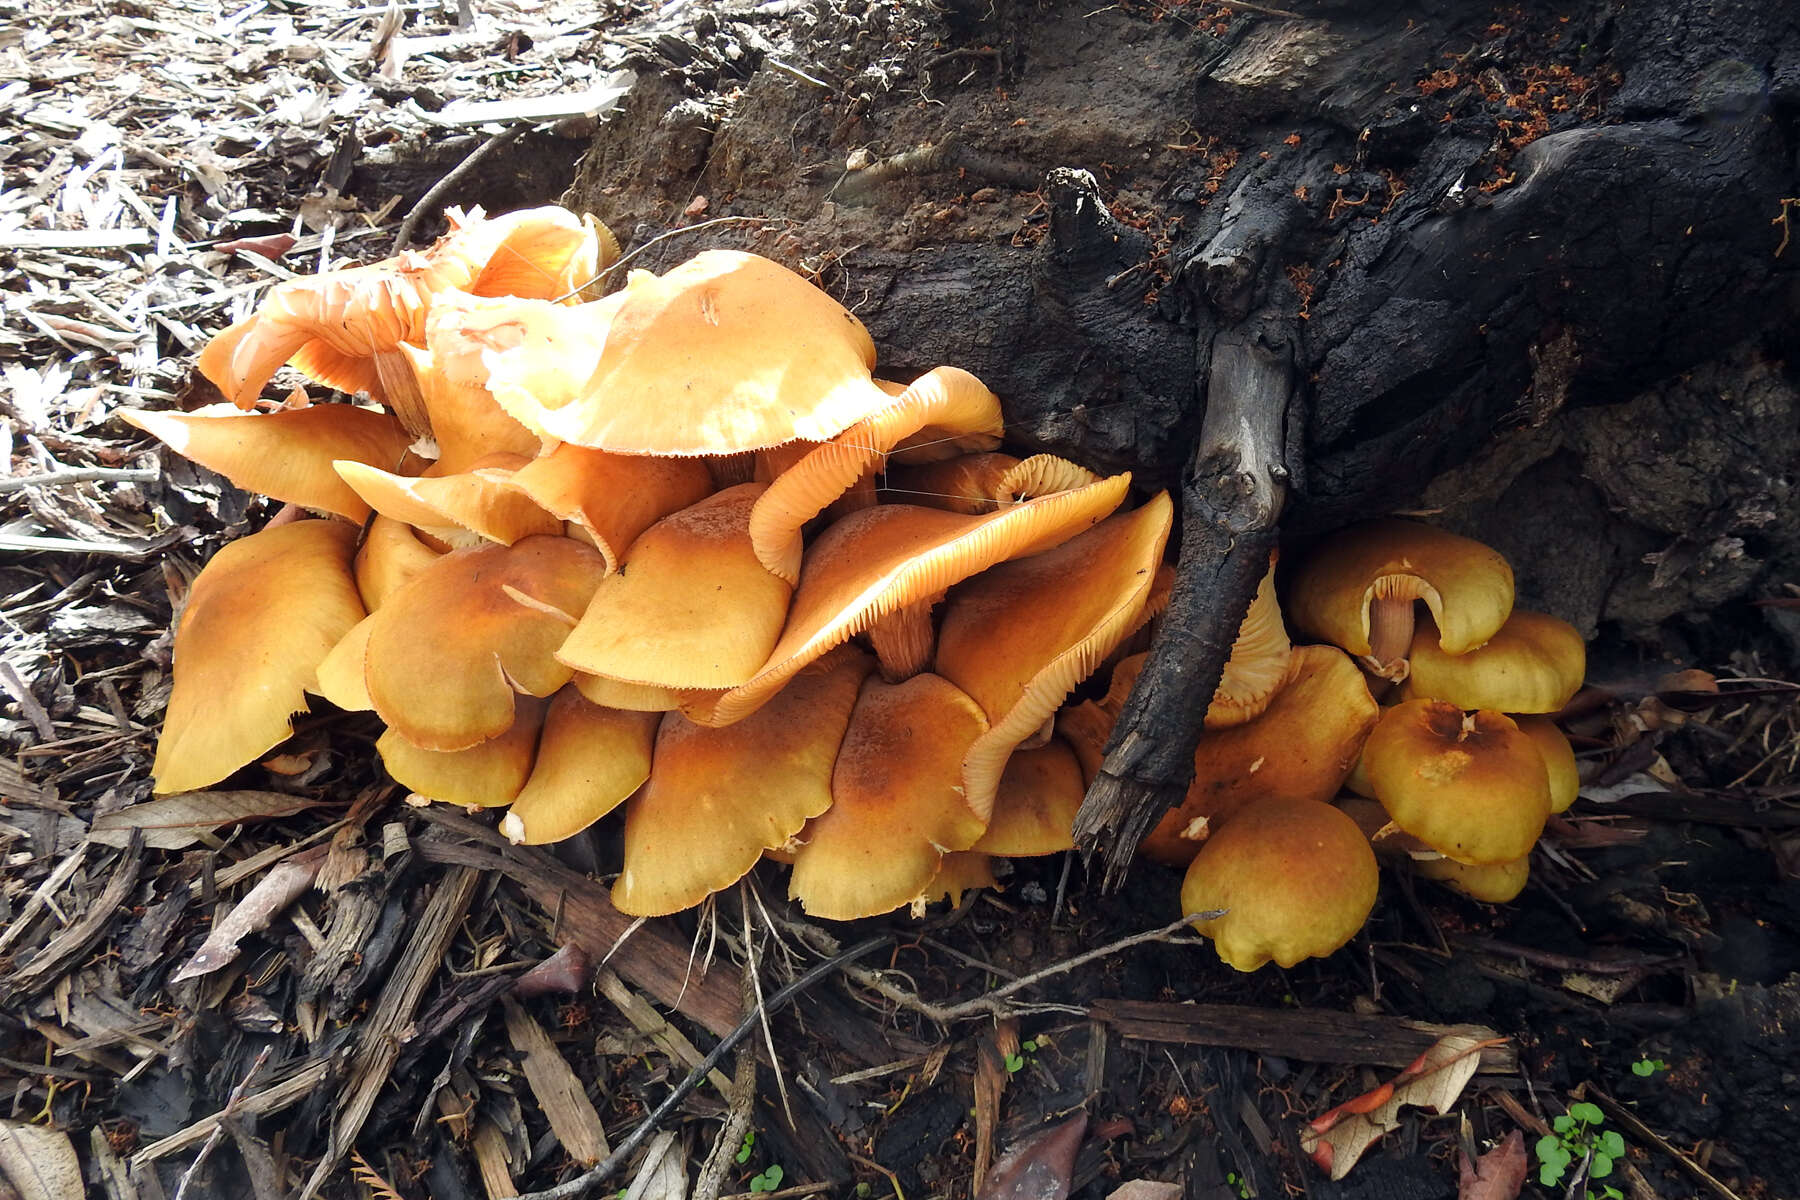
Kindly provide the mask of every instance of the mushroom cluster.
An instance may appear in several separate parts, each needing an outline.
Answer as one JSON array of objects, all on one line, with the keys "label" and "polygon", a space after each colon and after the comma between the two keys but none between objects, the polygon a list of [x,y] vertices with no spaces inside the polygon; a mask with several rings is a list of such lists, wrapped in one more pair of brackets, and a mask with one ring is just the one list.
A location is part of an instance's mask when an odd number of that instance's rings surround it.
[{"label": "mushroom cluster", "polygon": [[[603,226],[555,207],[489,219],[460,215],[436,246],[375,264],[286,282],[203,351],[198,367],[231,402],[185,414],[137,412],[127,418],[192,460],[290,507],[266,528],[226,546],[195,579],[176,630],[173,689],[153,771],[159,792],[211,786],[281,744],[310,694],[383,722],[377,749],[389,774],[421,799],[505,810],[500,829],[519,843],[555,842],[622,808],[624,856],[613,899],[627,914],[660,915],[698,904],[769,855],[792,863],[791,892],[815,916],[858,918],[991,881],[986,857],[1062,850],[1085,783],[1075,747],[1053,734],[1054,714],[1078,685],[1154,616],[1168,589],[1163,557],[1173,511],[1166,493],[1126,508],[1130,476],[1099,477],[1061,459],[1002,455],[999,401],[974,375],[945,365],[903,385],[875,378],[875,345],[857,318],[808,280],[753,254],[710,249],[660,275],[635,270],[611,295],[583,296],[619,252]],[[281,365],[367,402],[258,401]]]}]

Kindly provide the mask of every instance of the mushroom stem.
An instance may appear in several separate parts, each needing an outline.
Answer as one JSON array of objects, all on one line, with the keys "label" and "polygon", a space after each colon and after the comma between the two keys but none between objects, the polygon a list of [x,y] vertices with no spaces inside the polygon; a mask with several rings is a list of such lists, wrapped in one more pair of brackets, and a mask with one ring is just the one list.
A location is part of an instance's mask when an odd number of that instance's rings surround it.
[{"label": "mushroom stem", "polygon": [[1374,584],[1369,605],[1369,638],[1370,652],[1363,660],[1377,676],[1395,683],[1404,681],[1410,669],[1406,657],[1413,638],[1415,622],[1414,581],[1409,577],[1383,577]]},{"label": "mushroom stem", "polygon": [[944,597],[941,592],[913,603],[902,606],[876,620],[868,629],[869,638],[878,658],[883,679],[891,683],[899,683],[926,670],[935,651],[936,638],[931,619],[931,610]]}]

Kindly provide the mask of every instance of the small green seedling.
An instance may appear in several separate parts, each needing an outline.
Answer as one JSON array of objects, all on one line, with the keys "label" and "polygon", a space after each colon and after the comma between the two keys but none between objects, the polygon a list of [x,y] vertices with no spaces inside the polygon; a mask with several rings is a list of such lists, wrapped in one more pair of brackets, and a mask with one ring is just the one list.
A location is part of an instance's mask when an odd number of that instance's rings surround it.
[{"label": "small green seedling", "polygon": [[1650,1078],[1659,1072],[1669,1070],[1669,1063],[1663,1060],[1645,1057],[1631,1064],[1631,1070],[1633,1074],[1641,1078]]},{"label": "small green seedling", "polygon": [[774,1192],[779,1188],[785,1173],[783,1168],[778,1164],[772,1164],[749,1181],[748,1190],[752,1193]]},{"label": "small green seedling", "polygon": [[740,1165],[748,1162],[754,1150],[755,1134],[753,1130],[747,1130],[743,1136],[742,1142],[735,1156],[735,1161]]},{"label": "small green seedling", "polygon": [[1028,1039],[1020,1044],[1020,1053],[1014,1054],[1008,1054],[1005,1058],[1005,1066],[1009,1075],[1016,1073],[1020,1070],[1030,1061],[1029,1056],[1035,1053],[1039,1047],[1037,1041],[1033,1039]]},{"label": "small green seedling", "polygon": [[[1553,1186],[1561,1180],[1572,1165],[1588,1159],[1588,1180],[1599,1180],[1611,1176],[1616,1161],[1626,1153],[1623,1139],[1618,1132],[1602,1128],[1605,1113],[1593,1103],[1580,1102],[1571,1106],[1567,1114],[1557,1117],[1552,1123],[1553,1132],[1540,1138],[1534,1147],[1539,1166],[1538,1178],[1543,1186]],[[1588,1189],[1589,1200],[1620,1200],[1622,1193],[1606,1184],[1598,1190]]]},{"label": "small green seedling", "polygon": [[1227,1172],[1225,1178],[1227,1185],[1234,1190],[1241,1200],[1248,1200],[1251,1195],[1250,1185],[1247,1179],[1239,1176],[1236,1172]]}]

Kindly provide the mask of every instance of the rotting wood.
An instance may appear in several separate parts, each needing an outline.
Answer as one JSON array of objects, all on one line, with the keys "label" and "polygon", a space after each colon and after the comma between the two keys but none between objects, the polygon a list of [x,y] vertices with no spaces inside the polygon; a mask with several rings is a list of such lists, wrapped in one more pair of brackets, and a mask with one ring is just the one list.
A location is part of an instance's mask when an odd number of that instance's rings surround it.
[{"label": "rotting wood", "polygon": [[[603,967],[596,973],[595,988],[642,1034],[650,1039],[672,1058],[684,1063],[690,1068],[697,1067],[705,1057],[682,1032],[670,1023],[644,998],[631,990],[611,968]],[[708,1078],[723,1100],[730,1100],[731,1080],[720,1070],[714,1070]]]},{"label": "rotting wood", "polygon": [[143,841],[141,833],[134,831],[121,853],[106,886],[80,919],[58,934],[8,981],[0,987],[0,1003],[10,1005],[36,995],[62,978],[111,928],[118,907],[127,901],[135,886],[143,865]]},{"label": "rotting wood", "polygon": [[512,1045],[522,1056],[521,1064],[527,1082],[559,1143],[580,1165],[589,1166],[607,1156],[609,1149],[601,1120],[580,1081],[545,1030],[517,1002],[506,998],[503,1003],[507,1033]]},{"label": "rotting wood", "polygon": [[[1225,1047],[1304,1061],[1405,1068],[1447,1033],[1485,1039],[1499,1037],[1495,1031],[1476,1025],[1442,1025],[1399,1018],[1317,1010],[1283,1011],[1244,1006],[1105,1000],[1092,1004],[1088,1013],[1123,1036],[1146,1041]],[[1511,1044],[1482,1050],[1480,1071],[1491,1074],[1516,1074],[1518,1057]]]},{"label": "rotting wood", "polygon": [[[329,1079],[335,1068],[330,1060],[321,1060],[306,1064],[289,1077],[257,1093],[246,1095],[235,1108],[239,1116],[258,1116],[279,1112],[304,1100]],[[129,1164],[135,1169],[144,1167],[161,1158],[204,1142],[219,1125],[223,1112],[201,1118],[176,1132],[142,1147],[133,1154]]]}]

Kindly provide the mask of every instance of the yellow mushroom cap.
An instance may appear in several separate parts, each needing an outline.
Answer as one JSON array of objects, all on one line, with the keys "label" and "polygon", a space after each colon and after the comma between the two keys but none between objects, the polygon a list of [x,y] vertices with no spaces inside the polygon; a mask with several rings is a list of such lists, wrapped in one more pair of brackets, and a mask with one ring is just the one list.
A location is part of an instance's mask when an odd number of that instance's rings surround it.
[{"label": "yellow mushroom cap", "polygon": [[1222,729],[1248,721],[1264,710],[1289,675],[1291,646],[1276,597],[1274,580],[1275,564],[1272,554],[1269,569],[1261,581],[1235,639],[1205,719],[1206,729]]},{"label": "yellow mushroom cap", "polygon": [[805,664],[871,626],[882,617],[941,594],[947,587],[1013,556],[1033,553],[1065,540],[1103,520],[1123,499],[1130,477],[1122,474],[1076,490],[1045,495],[984,516],[959,515],[910,505],[880,505],[854,513],[829,527],[809,550],[782,635],[761,669],[745,684],[724,695],[714,710],[711,720],[726,724],[756,710]]},{"label": "yellow mushroom cap", "polygon": [[1346,944],[1365,923],[1376,899],[1379,879],[1375,856],[1355,822],[1336,808],[1316,801],[1273,798],[1251,806],[1205,842],[1189,867],[1180,892],[1184,913],[1225,910],[1224,916],[1194,923],[1197,930],[1212,940],[1221,959],[1239,971],[1252,971],[1272,960],[1285,969],[1307,958],[1328,956]]},{"label": "yellow mushroom cap", "polygon": [[1081,763],[1069,744],[1058,737],[1038,748],[1016,750],[1008,761],[1000,781],[989,825],[972,849],[987,855],[1017,857],[1048,855],[1073,848],[1072,826],[1086,791]]},{"label": "yellow mushroom cap", "polygon": [[236,486],[283,502],[363,521],[370,509],[336,474],[333,460],[351,460],[391,469],[400,466],[412,438],[391,415],[345,404],[322,404],[264,414],[247,414],[228,404],[216,404],[188,413],[122,410],[119,417],[158,438],[179,454],[228,478]]},{"label": "yellow mushroom cap", "polygon": [[546,709],[539,699],[524,697],[516,705],[512,726],[501,735],[457,751],[432,751],[415,746],[391,728],[377,740],[377,750],[390,776],[414,793],[441,802],[465,806],[498,807],[513,801],[531,773]]},{"label": "yellow mushroom cap", "polygon": [[[410,365],[437,449],[437,473],[451,476],[471,469],[477,461],[499,452],[534,457],[541,448],[541,440],[501,409],[486,387],[487,369],[480,357],[485,347],[472,339],[449,340],[451,349],[442,354],[408,343],[401,343],[398,350]],[[428,346],[434,330],[448,326],[465,305],[506,305],[512,301],[476,298],[456,293],[436,297],[427,326]],[[452,351],[461,351],[461,358],[451,358]],[[440,345],[447,341],[439,334]]]},{"label": "yellow mushroom cap", "polygon": [[1539,836],[1551,807],[1546,761],[1537,746],[1508,716],[1483,710],[1469,715],[1452,704],[1412,699],[1385,711],[1363,748],[1362,769],[1376,797],[1401,828],[1447,856],[1466,863],[1487,864],[1509,861],[1527,854]]},{"label": "yellow mushroom cap", "polygon": [[1138,623],[1147,602],[1170,530],[1173,508],[1167,493],[1159,493],[1139,509],[1115,516],[1055,548],[992,568],[957,589],[947,600],[934,669],[969,694],[987,715],[991,728],[972,745],[962,767],[968,805],[985,820],[990,814],[1002,773],[1015,747],[1037,731],[1072,691]]},{"label": "yellow mushroom cap", "polygon": [[566,686],[551,699],[533,768],[500,827],[514,843],[541,844],[569,838],[611,812],[637,790],[650,775],[654,738],[662,717],[659,713],[621,711],[591,704],[574,687]]},{"label": "yellow mushroom cap", "polygon": [[1188,863],[1200,847],[1199,834],[1213,834],[1245,809],[1272,798],[1329,801],[1347,777],[1380,713],[1360,672],[1348,655],[1334,647],[1314,645],[1294,648],[1287,677],[1266,710],[1246,724],[1202,733],[1194,753],[1195,777],[1182,802],[1166,813],[1140,846],[1143,854],[1176,867]]},{"label": "yellow mushroom cap", "polygon": [[306,708],[305,691],[315,687],[318,664],[365,614],[349,568],[358,530],[338,521],[304,520],[260,531],[222,548],[193,581],[174,639],[174,681],[153,768],[157,792],[183,792],[216,783],[285,740],[291,733],[291,717]]},{"label": "yellow mushroom cap", "polygon": [[1519,729],[1532,739],[1543,756],[1547,767],[1551,799],[1551,814],[1565,812],[1577,799],[1580,787],[1579,770],[1572,746],[1564,733],[1548,716],[1525,715],[1514,718]]},{"label": "yellow mushroom cap", "polygon": [[367,610],[373,613],[391,595],[412,578],[440,557],[440,553],[419,541],[408,524],[378,515],[369,524],[354,561],[354,573],[359,593]]},{"label": "yellow mushroom cap", "polygon": [[723,689],[743,684],[763,665],[787,617],[791,587],[758,563],[747,530],[752,507],[766,485],[751,483],[729,488],[657,522],[631,544],[621,569],[601,582],[581,620],[557,654],[560,661],[585,673],[669,688]]},{"label": "yellow mushroom cap", "polygon": [[496,480],[494,476],[522,465],[527,461],[518,455],[500,454],[479,458],[469,471],[445,476],[434,466],[422,477],[408,477],[377,469],[361,463],[341,461],[335,465],[340,476],[375,512],[443,538],[453,544],[475,545],[478,538],[507,545],[529,536],[553,536],[562,534],[562,521],[542,508],[527,495]]},{"label": "yellow mushroom cap", "polygon": [[1317,547],[1293,577],[1287,608],[1288,618],[1300,633],[1332,642],[1359,657],[1371,654],[1371,607],[1379,595],[1405,601],[1424,600],[1435,621],[1446,654],[1464,654],[1491,639],[1513,609],[1513,573],[1502,555],[1480,543],[1428,525],[1394,519],[1381,519],[1354,526],[1328,538]]},{"label": "yellow mushroom cap", "polygon": [[576,397],[533,395],[518,367],[520,350],[492,356],[490,388],[507,411],[546,437],[621,453],[681,456],[730,454],[798,440],[826,441],[885,403],[888,396],[871,381],[875,345],[859,321],[828,295],[777,263],[741,251],[707,250],[661,276],[633,270],[624,289],[601,303],[611,304],[596,368]]},{"label": "yellow mushroom cap", "polygon": [[1416,632],[1410,656],[1411,668],[1404,691],[1406,698],[1439,699],[1465,709],[1489,709],[1509,713],[1548,713],[1560,710],[1578,691],[1586,674],[1585,645],[1578,631],[1567,622],[1551,615],[1515,609],[1495,635],[1480,647],[1453,657],[1439,648],[1433,627],[1422,623]]},{"label": "yellow mushroom cap", "polygon": [[372,711],[375,703],[368,694],[365,675],[370,618],[365,616],[338,641],[318,665],[315,681],[307,689],[344,711]]},{"label": "yellow mushroom cap", "polygon": [[831,774],[863,679],[874,667],[870,656],[846,646],[800,674],[765,709],[732,726],[715,729],[698,726],[676,713],[664,717],[658,734],[650,779],[626,805],[624,867],[612,893],[615,906],[631,915],[664,915],[692,906],[743,876],[765,850],[784,846],[814,817],[831,806]]},{"label": "yellow mushroom cap", "polygon": [[490,545],[447,553],[418,574],[372,615],[364,678],[376,711],[386,723],[415,745],[434,750],[459,750],[499,735],[512,726],[515,694],[548,696],[570,680],[573,672],[553,657],[589,600],[605,568],[594,549],[564,537],[530,537],[509,546]]},{"label": "yellow mushroom cap", "polygon": [[629,546],[658,520],[701,502],[714,490],[706,464],[697,460],[618,455],[565,443],[510,472],[495,473],[496,482],[519,491],[549,513],[584,530],[606,560],[609,570],[615,570]]},{"label": "yellow mushroom cap", "polygon": [[1488,903],[1506,903],[1516,898],[1523,890],[1529,879],[1530,855],[1524,855],[1517,859],[1495,864],[1476,865],[1460,863],[1448,857],[1414,862],[1414,869],[1419,875],[1446,883],[1450,887],[1474,899]]},{"label": "yellow mushroom cap", "polygon": [[947,899],[953,907],[960,907],[965,893],[978,888],[997,888],[998,884],[993,873],[993,856],[975,850],[947,852],[943,855],[938,871],[916,900],[927,904]]},{"label": "yellow mushroom cap", "polygon": [[920,896],[938,873],[944,851],[969,849],[987,824],[963,802],[959,765],[968,746],[988,725],[976,703],[938,675],[920,674],[894,685],[873,676],[865,680],[839,750],[831,781],[831,806],[808,825],[796,854],[789,890],[811,916],[848,921],[893,910]]}]

